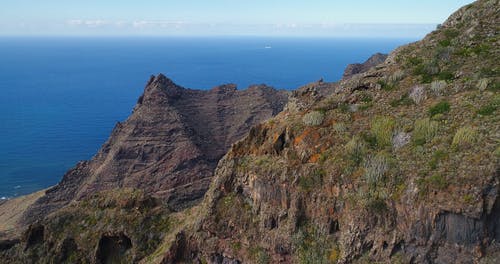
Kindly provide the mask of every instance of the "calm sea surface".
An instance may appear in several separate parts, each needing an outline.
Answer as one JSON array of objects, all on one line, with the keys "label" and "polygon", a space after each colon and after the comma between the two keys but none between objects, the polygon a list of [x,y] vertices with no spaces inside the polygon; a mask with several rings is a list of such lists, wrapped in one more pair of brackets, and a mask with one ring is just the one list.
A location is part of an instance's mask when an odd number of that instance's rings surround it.
[{"label": "calm sea surface", "polygon": [[340,78],[347,63],[361,62],[376,52],[388,52],[398,46],[414,41],[410,39],[343,39],[249,38],[0,38],[0,197],[15,197],[48,187],[57,183],[65,172],[79,161],[91,158],[108,136],[115,123],[124,119],[129,115],[147,80],[151,74],[163,73],[183,87],[206,89],[225,83],[236,83],[241,90],[251,84],[265,83],[277,88],[290,89],[323,78],[327,81],[334,81]]}]

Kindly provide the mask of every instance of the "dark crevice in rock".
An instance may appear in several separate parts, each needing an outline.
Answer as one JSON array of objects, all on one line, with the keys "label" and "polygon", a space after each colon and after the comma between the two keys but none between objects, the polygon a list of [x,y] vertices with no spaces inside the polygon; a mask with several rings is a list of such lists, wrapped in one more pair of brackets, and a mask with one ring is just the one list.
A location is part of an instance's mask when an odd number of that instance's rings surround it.
[{"label": "dark crevice in rock", "polygon": [[185,233],[181,232],[176,235],[175,240],[165,254],[162,260],[161,264],[177,263],[183,260],[185,256],[186,252],[186,238]]},{"label": "dark crevice in rock", "polygon": [[402,251],[403,247],[402,246],[404,245],[404,241],[400,241],[396,243],[393,247],[391,251],[390,256],[393,256],[398,253]]},{"label": "dark crevice in rock", "polygon": [[486,217],[486,221],[487,231],[490,237],[490,239],[493,239],[497,241],[500,241],[500,197],[498,198],[497,198],[492,208],[491,213]]},{"label": "dark crevice in rock", "polygon": [[285,245],[281,244],[277,244],[275,247],[275,252],[280,255],[286,255],[290,254],[290,249]]},{"label": "dark crevice in rock", "polygon": [[43,242],[44,240],[45,227],[43,225],[37,224],[33,224],[35,225],[30,226],[28,230],[25,235],[26,237],[26,243],[25,250],[26,250],[34,246]]},{"label": "dark crevice in rock", "polygon": [[128,237],[122,233],[115,235],[103,235],[99,241],[98,246],[96,252],[96,264],[106,264],[121,263],[125,260],[124,257],[127,251],[132,247],[132,243],[129,237]]},{"label": "dark crevice in rock", "polygon": [[329,222],[329,234],[333,234],[339,231],[340,230],[339,228],[339,224],[338,220],[334,219],[330,219]]},{"label": "dark crevice in rock", "polygon": [[10,249],[19,243],[20,243],[20,240],[18,239],[15,239],[11,240],[4,240],[0,241],[0,251],[8,250]]},{"label": "dark crevice in rock", "polygon": [[283,150],[285,146],[285,143],[286,131],[283,131],[276,140],[273,145],[273,148],[275,152],[275,154],[277,154],[279,155]]},{"label": "dark crevice in rock", "polygon": [[385,251],[388,247],[388,243],[385,241],[383,241],[383,248]]},{"label": "dark crevice in rock", "polygon": [[74,239],[72,238],[66,238],[62,243],[56,258],[58,263],[63,263],[71,261],[71,257],[78,252],[78,247]]},{"label": "dark crevice in rock", "polygon": [[276,218],[272,217],[270,217],[264,221],[264,227],[267,229],[271,230],[277,228],[278,226]]},{"label": "dark crevice in rock", "polygon": [[239,264],[242,263],[238,260],[233,259],[226,257],[219,253],[214,253],[210,258],[210,262],[208,263],[217,264]]}]

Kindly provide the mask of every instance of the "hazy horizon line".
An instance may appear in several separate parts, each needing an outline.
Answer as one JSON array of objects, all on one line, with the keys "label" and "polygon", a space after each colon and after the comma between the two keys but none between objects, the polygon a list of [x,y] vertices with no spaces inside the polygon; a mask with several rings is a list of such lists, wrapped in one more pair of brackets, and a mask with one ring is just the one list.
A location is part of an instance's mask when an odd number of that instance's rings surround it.
[{"label": "hazy horizon line", "polygon": [[101,36],[112,37],[116,36],[121,37],[221,37],[227,36],[232,37],[260,36],[265,37],[305,37],[330,38],[347,37],[404,38],[416,38],[424,36],[435,29],[439,23],[345,23],[319,24],[247,24],[243,25],[225,24],[196,24],[182,23],[178,24],[170,22],[166,24],[160,23],[142,23],[137,27],[120,26],[110,23],[89,23],[80,21],[71,23],[66,26],[47,29],[26,28],[18,31],[0,30],[0,36],[47,36],[70,37],[96,37]]}]

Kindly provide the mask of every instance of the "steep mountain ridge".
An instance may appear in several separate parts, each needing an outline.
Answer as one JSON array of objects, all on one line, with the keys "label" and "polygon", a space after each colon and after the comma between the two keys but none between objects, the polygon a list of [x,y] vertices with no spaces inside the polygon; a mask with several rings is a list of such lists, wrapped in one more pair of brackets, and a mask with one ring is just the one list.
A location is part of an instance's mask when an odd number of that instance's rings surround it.
[{"label": "steep mountain ridge", "polygon": [[281,111],[287,100],[286,91],[279,91],[263,85],[251,87],[245,90],[237,90],[235,85],[224,85],[207,91],[186,89],[175,84],[162,74],[150,79],[132,114],[125,122],[116,124],[109,139],[91,160],[82,162],[65,174],[61,182],[52,188],[27,211],[24,218],[24,223],[31,223],[75,200],[79,200],[100,191],[118,188],[131,188],[143,190],[149,194],[166,200],[174,208],[182,207],[201,198],[207,189],[216,164],[232,143],[244,136],[251,126],[269,118]]}]

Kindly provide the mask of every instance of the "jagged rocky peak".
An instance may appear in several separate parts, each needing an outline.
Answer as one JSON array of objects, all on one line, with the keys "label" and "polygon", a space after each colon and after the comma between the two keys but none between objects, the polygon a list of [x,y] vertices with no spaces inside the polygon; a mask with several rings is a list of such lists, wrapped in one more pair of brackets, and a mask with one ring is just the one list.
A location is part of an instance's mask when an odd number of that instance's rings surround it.
[{"label": "jagged rocky peak", "polygon": [[95,156],[89,161],[80,163],[66,174],[60,183],[51,189],[24,214],[24,223],[29,223],[41,218],[53,211],[63,207],[75,200],[80,200],[101,191],[119,188],[133,188],[143,190],[149,194],[162,199],[175,208],[180,208],[195,202],[202,197],[208,187],[217,162],[233,143],[242,138],[252,126],[269,118],[281,111],[288,100],[288,93],[268,87],[265,94],[251,89],[237,91],[235,85],[223,85],[210,90],[196,90],[183,88],[162,74],[150,78],[131,116],[123,122],[117,124],[110,137]]},{"label": "jagged rocky peak", "polygon": [[165,100],[169,98],[172,99],[179,97],[184,89],[176,84],[170,79],[161,73],[156,76],[151,76],[144,90],[143,94],[139,97],[138,102],[138,106],[148,102],[153,102],[157,100]]},{"label": "jagged rocky peak", "polygon": [[352,77],[354,75],[359,74],[365,72],[378,65],[382,63],[387,59],[388,55],[380,53],[376,53],[369,58],[363,63],[361,63],[349,64],[344,71],[343,78],[344,79],[348,79]]}]

